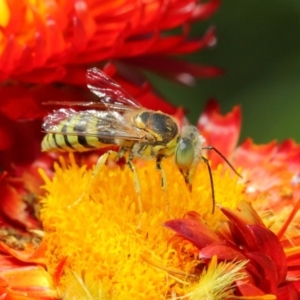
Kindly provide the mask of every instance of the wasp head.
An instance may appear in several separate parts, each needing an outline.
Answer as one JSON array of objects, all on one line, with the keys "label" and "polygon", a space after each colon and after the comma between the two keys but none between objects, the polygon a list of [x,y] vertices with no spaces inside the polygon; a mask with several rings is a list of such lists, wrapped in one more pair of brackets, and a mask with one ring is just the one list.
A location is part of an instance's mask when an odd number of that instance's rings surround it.
[{"label": "wasp head", "polygon": [[204,139],[200,134],[198,130],[195,126],[188,125],[183,127],[182,132],[177,141],[177,145],[174,158],[176,164],[183,175],[186,183],[191,190],[192,184],[193,172],[195,168],[198,164],[202,156],[201,153],[201,149]]}]

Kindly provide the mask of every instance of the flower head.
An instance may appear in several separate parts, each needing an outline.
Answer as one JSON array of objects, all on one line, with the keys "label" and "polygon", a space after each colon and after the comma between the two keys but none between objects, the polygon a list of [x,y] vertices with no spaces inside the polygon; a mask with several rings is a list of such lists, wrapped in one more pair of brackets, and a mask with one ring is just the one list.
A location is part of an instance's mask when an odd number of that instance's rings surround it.
[{"label": "flower head", "polygon": [[[271,184],[267,193],[251,193],[250,186],[256,183],[255,177],[251,177],[251,166],[244,166],[242,171],[243,179],[239,178],[224,166],[214,167],[214,157],[211,162],[213,175],[215,196],[218,207],[212,215],[211,183],[204,163],[200,163],[195,173],[192,193],[188,189],[181,174],[171,158],[164,160],[162,165],[166,173],[167,187],[164,192],[160,187],[160,173],[156,171],[154,162],[138,160],[134,163],[137,169],[141,184],[142,216],[138,208],[138,196],[135,189],[133,175],[129,168],[119,163],[109,162],[86,190],[93,170],[85,168],[97,160],[93,154],[75,160],[73,156],[61,158],[59,164],[54,165],[54,176],[41,171],[45,184],[40,219],[43,225],[44,234],[41,246],[34,250],[32,239],[24,239],[24,250],[12,249],[7,240],[3,240],[3,250],[24,261],[46,266],[52,280],[50,284],[58,289],[58,296],[64,298],[95,298],[99,297],[120,299],[149,297],[148,299],[186,297],[194,299],[210,296],[216,299],[245,296],[261,299],[285,299],[299,293],[299,245],[296,213],[299,205],[290,197],[289,217],[284,219],[288,212],[274,210],[271,215],[262,210],[262,198],[267,199],[269,209],[278,197],[286,197],[276,192],[278,187]],[[218,119],[218,132],[228,133],[226,126],[231,134],[236,139],[240,110],[236,108],[224,118],[214,111],[217,107],[210,104],[204,114],[211,125],[205,133],[206,139],[212,143],[216,133],[210,135],[209,128],[216,128],[213,120]],[[242,145],[237,150],[233,149],[229,156],[235,163]],[[287,186],[297,191],[294,179]],[[282,221],[276,226],[270,221],[275,218]],[[295,167],[286,165],[286,169],[296,172]],[[289,181],[279,181],[282,186]],[[272,194],[277,197],[270,201]],[[221,124],[227,124],[222,130]],[[170,229],[176,232],[175,237]],[[82,198],[82,191],[86,191]]]},{"label": "flower head", "polygon": [[[39,1],[35,3],[23,1],[2,1],[0,17],[1,30],[0,41],[0,76],[1,80],[12,78],[28,82],[50,82],[56,80],[71,82],[77,81],[76,77],[86,71],[84,65],[110,59],[142,57],[147,61],[147,57],[164,56],[168,54],[178,54],[191,52],[210,45],[214,40],[213,30],[209,30],[206,36],[202,39],[188,40],[189,23],[209,17],[219,6],[219,0],[213,0],[206,3],[198,3],[198,1],[174,1],[162,3],[158,1],[142,2],[134,0],[130,1],[113,1],[105,3],[89,0],[76,2],[68,1],[49,2]],[[217,69],[209,68],[202,68],[202,74],[218,73]],[[170,30],[182,26],[182,34],[171,34]],[[137,63],[143,65],[143,60],[139,59]]]},{"label": "flower head", "polygon": [[[194,191],[190,194],[179,171],[171,159],[167,159],[163,164],[168,182],[168,187],[165,192],[159,187],[160,175],[152,162],[136,162],[141,183],[143,210],[141,225],[137,231],[140,218],[137,206],[137,197],[131,171],[127,168],[123,170],[118,166],[105,168],[100,176],[95,179],[88,195],[80,203],[74,204],[86,187],[91,175],[84,167],[78,167],[71,156],[71,166],[65,165],[63,160],[61,168],[57,165],[54,179],[50,180],[45,176],[47,194],[43,201],[41,217],[46,235],[44,240],[47,244],[47,268],[51,274],[55,274],[58,265],[64,260],[63,270],[59,283],[61,295],[72,293],[69,289],[75,282],[78,287],[83,280],[86,289],[95,297],[95,293],[100,293],[110,298],[123,299],[148,297],[154,299],[171,294],[173,290],[182,295],[191,289],[194,281],[199,279],[194,273],[198,264],[197,257],[186,257],[183,264],[173,249],[166,246],[171,236],[170,232],[160,225],[168,218],[180,216],[183,211],[195,210],[200,211],[207,217],[207,222],[214,227],[221,214],[211,215],[212,201],[210,191],[210,182],[205,165],[200,164],[194,183]],[[216,197],[220,203],[235,208],[242,195],[242,187],[237,184],[237,178],[229,175],[221,175],[222,171],[218,169],[214,173]],[[222,186],[231,190],[227,194],[223,193]],[[70,186],[75,186],[66,193],[66,188]],[[185,285],[180,278],[187,277]]]}]

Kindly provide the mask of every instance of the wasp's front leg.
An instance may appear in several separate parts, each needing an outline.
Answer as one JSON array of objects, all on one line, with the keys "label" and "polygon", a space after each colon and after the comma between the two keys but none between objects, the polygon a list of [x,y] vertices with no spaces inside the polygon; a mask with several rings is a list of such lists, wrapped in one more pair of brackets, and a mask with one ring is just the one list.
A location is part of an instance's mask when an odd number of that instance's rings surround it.
[{"label": "wasp's front leg", "polygon": [[156,159],[156,169],[160,172],[161,176],[161,187],[163,191],[165,199],[166,205],[166,211],[170,210],[169,209],[169,202],[167,197],[166,194],[167,183],[165,170],[164,169],[162,166],[161,161],[162,163],[163,156],[158,155]]},{"label": "wasp's front leg", "polygon": [[90,189],[95,179],[101,172],[107,161],[110,159],[117,161],[127,152],[127,148],[122,147],[121,148],[118,152],[111,150],[108,151],[101,156],[98,159],[91,176],[84,190],[79,197],[74,203],[76,205],[82,201],[82,200],[86,195]]},{"label": "wasp's front leg", "polygon": [[161,187],[165,192],[166,190],[166,186],[167,184],[165,170],[163,168],[161,163],[163,158],[162,156],[157,156],[156,161],[156,168],[161,174]]},{"label": "wasp's front leg", "polygon": [[143,208],[141,197],[141,190],[140,181],[134,164],[133,163],[134,153],[131,151],[130,150],[127,162],[127,164],[132,172],[133,173],[135,190],[137,195],[138,208],[139,210],[140,216],[140,220],[138,225],[138,229],[140,229],[142,224]]}]

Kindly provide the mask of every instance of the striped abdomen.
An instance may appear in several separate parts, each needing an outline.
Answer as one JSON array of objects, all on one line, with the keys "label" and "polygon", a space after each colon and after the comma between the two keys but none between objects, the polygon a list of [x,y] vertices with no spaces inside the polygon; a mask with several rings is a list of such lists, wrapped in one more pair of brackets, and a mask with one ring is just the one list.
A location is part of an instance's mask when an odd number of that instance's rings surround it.
[{"label": "striped abdomen", "polygon": [[[105,130],[105,124],[103,124],[107,115],[101,117],[101,114],[107,114],[107,112],[100,112],[89,110],[81,112],[75,112],[67,118],[51,126],[47,126],[47,121],[43,124],[44,129],[49,132],[45,136],[42,142],[42,151],[61,151],[66,152],[80,151],[78,152],[88,151],[101,148],[105,144],[115,144],[114,138],[102,138],[106,131],[100,133],[102,137],[100,137],[99,129],[101,128]],[[107,136],[109,136],[109,132],[107,128]]]}]

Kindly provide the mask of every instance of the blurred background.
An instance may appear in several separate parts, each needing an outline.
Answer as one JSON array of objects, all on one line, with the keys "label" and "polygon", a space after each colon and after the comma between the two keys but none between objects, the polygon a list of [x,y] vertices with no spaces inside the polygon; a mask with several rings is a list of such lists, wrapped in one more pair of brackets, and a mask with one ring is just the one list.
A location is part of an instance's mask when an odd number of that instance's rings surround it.
[{"label": "blurred background", "polygon": [[210,26],[216,26],[218,41],[216,46],[193,55],[189,56],[189,60],[204,64],[217,66],[225,70],[225,74],[221,77],[199,80],[195,87],[186,87],[171,83],[158,77],[153,77],[155,87],[171,102],[177,105],[183,105],[189,111],[188,116],[191,123],[195,124],[208,99],[214,96],[219,102],[223,112],[227,112],[235,105],[240,104],[243,112],[243,124],[240,142],[250,135],[256,143],[267,143],[274,139],[281,141],[291,136],[300,143],[300,0],[288,0],[282,1],[266,0],[262,1],[256,0],[224,0],[217,14],[193,28],[193,36],[204,32]]}]

